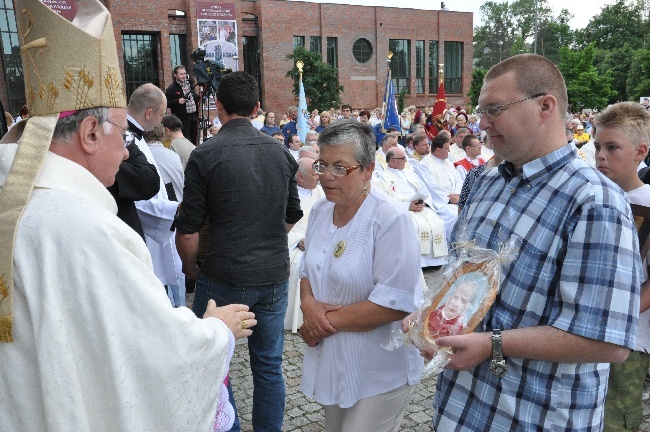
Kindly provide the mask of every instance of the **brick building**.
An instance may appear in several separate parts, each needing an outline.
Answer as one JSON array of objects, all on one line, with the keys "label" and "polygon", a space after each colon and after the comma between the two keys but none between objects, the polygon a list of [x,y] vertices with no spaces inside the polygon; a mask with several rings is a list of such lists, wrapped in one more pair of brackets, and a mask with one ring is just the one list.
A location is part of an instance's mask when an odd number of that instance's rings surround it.
[{"label": "brick building", "polygon": [[[172,67],[177,64],[192,65],[188,55],[198,47],[197,3],[234,6],[234,13],[237,50],[232,57],[239,70],[244,70],[258,78],[263,108],[281,112],[298,101],[291,92],[293,83],[284,74],[293,66],[284,59],[298,43],[313,51],[320,52],[324,61],[338,68],[339,83],[345,88],[340,100],[358,108],[372,108],[381,105],[389,49],[395,53],[391,63],[396,94],[403,89],[407,90],[406,104],[420,106],[433,104],[437,90],[438,64],[443,63],[448,104],[466,104],[471,79],[472,65],[473,18],[471,13],[344,5],[278,0],[234,0],[222,2],[211,0],[165,0],[156,2],[141,0],[101,0],[113,15],[115,34],[128,94],[141,83],[152,82],[164,89],[172,80]],[[0,0],[0,19],[2,75],[0,79],[0,97],[6,109],[15,115],[24,101],[24,94],[14,10],[11,0]]]}]

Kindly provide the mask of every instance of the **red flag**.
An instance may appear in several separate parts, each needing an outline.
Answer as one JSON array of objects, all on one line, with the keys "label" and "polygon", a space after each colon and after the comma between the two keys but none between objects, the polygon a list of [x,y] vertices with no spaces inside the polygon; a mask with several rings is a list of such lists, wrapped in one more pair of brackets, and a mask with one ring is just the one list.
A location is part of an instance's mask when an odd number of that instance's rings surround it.
[{"label": "red flag", "polygon": [[444,118],[444,114],[447,108],[446,102],[446,98],[444,86],[444,81],[440,81],[439,87],[436,99],[433,110],[433,121],[438,129],[439,131],[446,129],[446,122]]}]

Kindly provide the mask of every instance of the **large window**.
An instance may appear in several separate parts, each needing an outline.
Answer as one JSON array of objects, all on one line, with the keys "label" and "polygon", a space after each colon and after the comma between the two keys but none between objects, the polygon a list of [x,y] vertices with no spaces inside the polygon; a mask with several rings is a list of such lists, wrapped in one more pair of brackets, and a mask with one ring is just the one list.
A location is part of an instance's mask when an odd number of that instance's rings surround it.
[{"label": "large window", "polygon": [[391,39],[389,42],[389,50],[393,52],[393,56],[390,64],[394,91],[396,95],[404,90],[410,95],[409,81],[410,83],[410,40],[401,40]]},{"label": "large window", "polygon": [[21,106],[26,103],[25,96],[24,82],[20,54],[19,41],[17,32],[15,15],[12,1],[0,0],[0,24],[1,46],[2,61],[4,66],[4,73],[7,86],[8,101],[4,108],[15,116],[17,115]]},{"label": "large window", "polygon": [[171,59],[171,63],[172,69],[179,65],[183,65],[187,68],[189,67],[187,54],[186,35],[182,34],[170,34]]},{"label": "large window", "polygon": [[152,83],[159,86],[159,51],[157,38],[155,34],[145,34],[123,33],[122,37],[125,73],[125,85],[127,100],[135,89],[141,85],[147,83]]},{"label": "large window", "polygon": [[439,79],[439,73],[438,50],[438,41],[429,41],[429,93],[437,93],[439,85],[438,81]]},{"label": "large window", "polygon": [[421,94],[425,93],[425,40],[416,40],[416,82],[415,80],[416,87],[416,93]]},{"label": "large window", "polygon": [[463,42],[445,42],[444,47],[445,52],[444,55],[445,60],[444,69],[445,93],[462,93],[462,80],[463,58]]},{"label": "large window", "polygon": [[338,41],[336,37],[327,37],[327,61],[328,65],[338,69]]},{"label": "large window", "polygon": [[293,48],[299,47],[299,46],[304,48],[305,46],[305,37],[303,36],[295,36],[294,34],[293,39]]},{"label": "large window", "polygon": [[322,57],[322,46],[321,37],[315,36],[310,36],[310,44],[309,51],[317,53],[321,55]]}]

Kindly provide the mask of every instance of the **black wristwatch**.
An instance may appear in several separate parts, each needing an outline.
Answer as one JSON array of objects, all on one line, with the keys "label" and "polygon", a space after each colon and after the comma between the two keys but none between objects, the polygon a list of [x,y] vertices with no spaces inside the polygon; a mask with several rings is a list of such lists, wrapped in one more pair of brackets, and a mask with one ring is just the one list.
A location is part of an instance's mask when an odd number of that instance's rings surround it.
[{"label": "black wristwatch", "polygon": [[490,365],[490,371],[496,376],[500,378],[504,376],[507,371],[507,367],[506,362],[503,356],[502,347],[502,338],[500,329],[494,329],[492,333],[492,359]]}]

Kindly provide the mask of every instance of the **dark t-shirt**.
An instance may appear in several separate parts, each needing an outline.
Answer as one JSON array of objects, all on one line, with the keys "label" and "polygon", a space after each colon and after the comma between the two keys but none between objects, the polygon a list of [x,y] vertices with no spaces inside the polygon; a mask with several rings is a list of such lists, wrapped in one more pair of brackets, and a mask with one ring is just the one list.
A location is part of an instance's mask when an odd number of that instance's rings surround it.
[{"label": "dark t-shirt", "polygon": [[196,148],[191,154],[186,168],[183,201],[175,222],[178,233],[189,234],[199,232],[207,217],[210,225],[210,241],[201,268],[202,273],[230,286],[243,287],[280,283],[289,277],[289,269],[286,224],[295,224],[302,216],[295,177],[298,165],[286,149],[278,145],[276,140],[260,132],[246,118],[236,118],[225,123],[217,135]]}]

